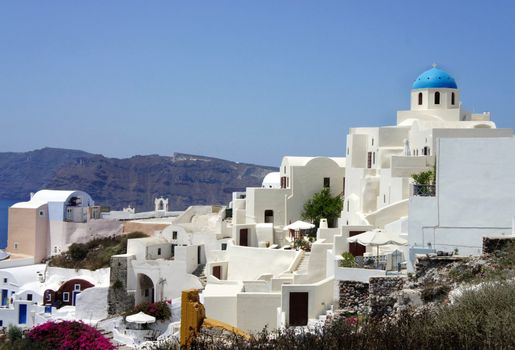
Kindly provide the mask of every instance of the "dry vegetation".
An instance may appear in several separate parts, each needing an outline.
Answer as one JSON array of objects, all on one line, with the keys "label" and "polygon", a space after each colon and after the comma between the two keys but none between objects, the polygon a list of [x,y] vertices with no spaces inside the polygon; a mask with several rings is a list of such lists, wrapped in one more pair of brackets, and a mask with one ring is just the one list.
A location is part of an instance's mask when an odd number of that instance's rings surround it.
[{"label": "dry vegetation", "polygon": [[127,240],[133,238],[142,238],[148,236],[141,232],[133,232],[126,235],[111,237],[94,239],[86,243],[75,243],[70,246],[68,251],[60,254],[51,258],[48,262],[50,266],[78,269],[84,269],[95,270],[100,268],[109,267],[111,255],[125,254],[127,250]]}]

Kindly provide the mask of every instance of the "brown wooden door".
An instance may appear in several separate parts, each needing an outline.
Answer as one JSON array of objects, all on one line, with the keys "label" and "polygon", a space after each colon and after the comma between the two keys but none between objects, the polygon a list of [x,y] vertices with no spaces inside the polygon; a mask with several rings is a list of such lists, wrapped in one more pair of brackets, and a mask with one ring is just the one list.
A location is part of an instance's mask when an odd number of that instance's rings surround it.
[{"label": "brown wooden door", "polygon": [[240,246],[248,246],[248,229],[240,229]]},{"label": "brown wooden door", "polygon": [[308,321],[308,306],[309,292],[291,292],[289,298],[289,326],[302,326],[307,325]]},{"label": "brown wooden door", "polygon": [[[366,247],[358,243],[349,243],[349,252],[354,256],[363,256],[366,250]],[[350,231],[349,233],[349,237],[351,237],[364,232],[366,231]]]},{"label": "brown wooden door", "polygon": [[212,275],[220,280],[221,280],[221,266],[213,266],[212,271]]}]

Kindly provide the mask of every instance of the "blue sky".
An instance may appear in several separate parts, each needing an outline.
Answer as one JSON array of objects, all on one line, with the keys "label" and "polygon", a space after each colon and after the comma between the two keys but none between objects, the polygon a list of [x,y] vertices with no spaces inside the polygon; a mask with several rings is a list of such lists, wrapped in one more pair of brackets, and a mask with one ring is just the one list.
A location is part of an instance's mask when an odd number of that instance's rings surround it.
[{"label": "blue sky", "polygon": [[515,128],[515,1],[284,1],[276,0],[246,1],[88,1],[79,2],[63,1],[0,1],[0,151],[25,151],[47,146],[79,149],[114,157],[126,157],[138,154],[169,154],[179,152],[207,155],[243,162],[278,165],[283,155],[313,155],[344,156],[345,136],[350,127],[395,124],[395,111],[409,108],[409,90],[416,77],[435,62],[456,78],[465,107],[476,112],[490,111],[498,127]]}]

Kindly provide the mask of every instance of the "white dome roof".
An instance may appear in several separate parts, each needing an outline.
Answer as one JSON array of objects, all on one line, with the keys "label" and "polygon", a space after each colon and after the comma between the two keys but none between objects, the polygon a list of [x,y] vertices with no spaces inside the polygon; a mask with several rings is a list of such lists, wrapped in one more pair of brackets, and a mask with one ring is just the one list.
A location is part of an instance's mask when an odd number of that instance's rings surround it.
[{"label": "white dome roof", "polygon": [[280,188],[280,173],[278,172],[271,172],[273,173],[268,173],[263,180],[262,185],[263,188]]}]

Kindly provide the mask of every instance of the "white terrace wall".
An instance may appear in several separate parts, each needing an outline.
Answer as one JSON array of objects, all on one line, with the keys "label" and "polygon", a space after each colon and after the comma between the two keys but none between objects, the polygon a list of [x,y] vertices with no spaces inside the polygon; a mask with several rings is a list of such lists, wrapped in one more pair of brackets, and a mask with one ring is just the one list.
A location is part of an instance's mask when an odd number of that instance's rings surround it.
[{"label": "white terrace wall", "polygon": [[266,325],[270,331],[277,328],[277,309],[281,304],[281,293],[239,293],[237,296],[237,327],[249,332],[254,333],[261,332]]},{"label": "white terrace wall", "polygon": [[108,287],[93,287],[82,291],[77,297],[75,312],[75,317],[86,322],[95,322],[107,318],[108,314],[108,307],[107,303],[108,295]]},{"label": "white terrace wall", "polygon": [[228,280],[256,280],[261,274],[270,273],[276,276],[287,270],[292,262],[299,253],[298,251],[257,248],[234,246],[228,246],[228,259],[229,265]]}]

